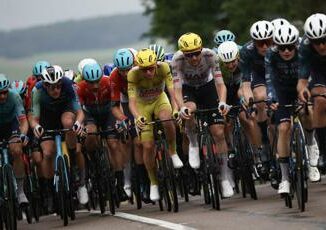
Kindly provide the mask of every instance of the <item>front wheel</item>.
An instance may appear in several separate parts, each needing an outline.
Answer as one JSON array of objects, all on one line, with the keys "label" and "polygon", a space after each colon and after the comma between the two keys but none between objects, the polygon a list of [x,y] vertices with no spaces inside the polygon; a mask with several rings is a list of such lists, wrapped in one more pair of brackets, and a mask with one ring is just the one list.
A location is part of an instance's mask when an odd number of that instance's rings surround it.
[{"label": "front wheel", "polygon": [[17,213],[16,206],[16,201],[14,181],[14,176],[11,167],[5,167],[3,168],[4,178],[4,188],[8,188],[5,190],[4,197],[6,198],[4,203],[5,217],[5,223],[6,229],[12,230],[17,229],[17,221],[16,217]]}]

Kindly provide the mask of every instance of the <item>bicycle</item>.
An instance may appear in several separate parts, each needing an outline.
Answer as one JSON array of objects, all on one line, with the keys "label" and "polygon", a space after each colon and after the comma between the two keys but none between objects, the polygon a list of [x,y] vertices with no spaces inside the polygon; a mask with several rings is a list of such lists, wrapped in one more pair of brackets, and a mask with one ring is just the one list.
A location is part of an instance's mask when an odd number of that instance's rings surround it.
[{"label": "bicycle", "polygon": [[96,201],[97,197],[98,197],[101,214],[105,213],[106,204],[108,197],[110,211],[113,216],[115,213],[115,200],[116,196],[115,185],[115,177],[113,169],[111,166],[110,160],[108,156],[108,149],[106,137],[107,137],[108,133],[112,131],[112,128],[107,130],[103,130],[96,132],[88,132],[87,135],[93,135],[100,136],[100,141],[98,147],[95,152],[91,155],[87,155],[88,162],[89,180],[90,178],[91,186],[88,182],[89,193],[93,208],[95,209],[96,205]]},{"label": "bicycle", "polygon": [[[235,171],[237,176],[240,180],[241,189],[243,198],[245,198],[248,191],[252,199],[257,200],[257,195],[255,186],[255,182],[253,177],[258,178],[259,176],[255,168],[254,159],[254,154],[252,148],[242,127],[240,122],[239,115],[242,110],[242,106],[230,106],[230,110],[227,116],[229,119],[233,120],[233,132],[232,130],[233,138],[233,147],[235,151],[236,157],[235,155],[236,164]],[[248,111],[245,111],[247,117],[249,116]]]},{"label": "bicycle", "polygon": [[308,155],[308,151],[306,145],[304,132],[303,128],[299,119],[299,114],[302,109],[305,109],[305,112],[308,113],[308,106],[313,104],[307,103],[294,103],[296,104],[281,105],[277,106],[292,109],[292,126],[290,146],[290,159],[289,166],[291,187],[290,188],[290,194],[284,195],[285,204],[287,207],[292,208],[292,198],[296,195],[298,206],[301,212],[305,212],[305,204],[308,199],[308,178],[307,174],[309,161]]},{"label": "bicycle", "polygon": [[212,136],[211,135],[208,124],[206,121],[208,117],[207,113],[214,112],[218,113],[218,108],[211,108],[209,109],[198,109],[192,113],[196,114],[195,115],[197,124],[199,145],[201,162],[201,165],[199,169],[200,175],[201,180],[203,188],[205,203],[207,204],[211,203],[213,209],[220,210],[220,191],[219,176],[220,170],[219,161],[217,157],[217,150]]},{"label": "bicycle", "polygon": [[0,143],[0,173],[0,211],[1,209],[0,217],[1,221],[0,227],[3,228],[3,222],[6,229],[13,230],[17,229],[17,202],[16,191],[17,185],[13,169],[10,163],[10,157],[8,151],[8,145],[15,143],[21,143],[21,141],[12,141],[2,140]]},{"label": "bicycle", "polygon": [[54,175],[54,183],[57,201],[58,202],[57,211],[63,221],[64,226],[68,226],[68,216],[71,220],[75,220],[75,209],[74,205],[73,196],[74,191],[72,191],[71,181],[71,177],[69,172],[70,166],[70,160],[68,150],[66,144],[62,139],[62,136],[65,132],[72,131],[72,129],[57,129],[53,130],[45,130],[44,135],[54,136],[55,140],[56,152],[54,167],[55,170]]},{"label": "bicycle", "polygon": [[[172,210],[177,213],[179,209],[178,197],[177,192],[177,183],[178,185],[177,179],[179,175],[180,170],[174,169],[172,161],[168,152],[168,143],[167,143],[163,128],[160,123],[166,122],[175,121],[175,119],[167,119],[165,120],[156,120],[149,122],[145,123],[145,125],[154,125],[154,131],[155,148],[157,169],[158,169],[157,173],[159,184],[159,191],[161,199],[159,201],[160,210],[163,211],[163,204],[162,199],[166,207],[169,212]],[[141,132],[139,129],[139,134],[141,137]]]}]

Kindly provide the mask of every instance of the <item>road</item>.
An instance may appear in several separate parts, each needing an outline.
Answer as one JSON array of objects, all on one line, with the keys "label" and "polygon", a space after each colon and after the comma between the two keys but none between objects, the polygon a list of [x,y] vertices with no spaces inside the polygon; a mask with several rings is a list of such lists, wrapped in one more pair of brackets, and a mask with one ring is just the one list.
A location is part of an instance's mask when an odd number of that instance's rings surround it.
[{"label": "road", "polygon": [[[221,201],[221,211],[212,210],[210,206],[203,204],[203,198],[199,197],[190,197],[190,202],[186,203],[181,201],[178,213],[169,213],[165,211],[161,212],[157,205],[144,205],[141,210],[137,210],[136,207],[126,203],[122,205],[115,216],[107,215],[101,216],[98,211],[89,212],[85,210],[78,211],[76,221],[70,221],[68,226],[63,229],[89,229],[93,230],[102,229],[127,230],[134,229],[186,229],[190,230],[197,229],[221,229],[225,230],[230,229],[250,229],[279,230],[284,229],[289,230],[312,229],[326,229],[326,201],[325,197],[326,191],[326,181],[324,178],[321,183],[315,184],[309,184],[309,200],[307,204],[306,211],[302,213],[298,211],[296,200],[293,200],[293,209],[286,208],[284,203],[272,188],[268,185],[259,185],[257,188],[258,201],[254,201],[249,198],[242,198],[238,193],[230,199],[225,199]],[[19,222],[18,229],[28,230],[43,229],[59,229],[63,228],[62,221],[56,216],[51,215],[41,218],[39,223],[28,225],[26,220]]]}]

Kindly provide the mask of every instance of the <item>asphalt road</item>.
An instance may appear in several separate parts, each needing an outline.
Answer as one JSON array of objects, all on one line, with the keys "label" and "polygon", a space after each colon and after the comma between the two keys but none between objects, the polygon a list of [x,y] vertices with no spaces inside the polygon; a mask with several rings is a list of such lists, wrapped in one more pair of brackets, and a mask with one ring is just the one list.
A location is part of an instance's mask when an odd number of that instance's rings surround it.
[{"label": "asphalt road", "polygon": [[[178,213],[170,213],[166,211],[160,211],[158,205],[143,205],[142,210],[137,210],[136,207],[126,203],[122,205],[115,216],[107,215],[101,216],[98,211],[89,212],[85,210],[78,211],[76,221],[70,221],[68,226],[64,229],[112,229],[119,230],[142,229],[213,229],[250,229],[279,230],[284,229],[289,230],[312,229],[326,229],[326,179],[324,178],[322,182],[317,184],[309,184],[309,197],[305,212],[299,212],[296,200],[293,200],[293,209],[285,207],[284,202],[269,185],[258,185],[257,190],[258,200],[254,201],[249,198],[242,198],[238,193],[230,199],[225,199],[221,201],[221,211],[212,210],[210,205],[204,205],[203,197],[190,197],[190,202],[186,203],[181,201]],[[58,216],[51,215],[41,218],[39,223],[27,224],[25,220],[19,222],[18,228],[23,230],[48,229],[62,229],[64,225]]]}]

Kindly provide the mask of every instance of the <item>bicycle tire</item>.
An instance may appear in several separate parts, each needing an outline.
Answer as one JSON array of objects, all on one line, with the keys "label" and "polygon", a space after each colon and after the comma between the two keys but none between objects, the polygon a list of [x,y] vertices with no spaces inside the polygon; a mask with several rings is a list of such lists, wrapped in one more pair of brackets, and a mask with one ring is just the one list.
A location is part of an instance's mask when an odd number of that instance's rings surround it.
[{"label": "bicycle tire", "polygon": [[178,212],[179,208],[177,191],[175,171],[172,163],[172,159],[169,157],[165,160],[167,160],[168,172],[167,182],[169,194],[173,211],[174,212]]},{"label": "bicycle tire", "polygon": [[[68,214],[71,220],[75,220],[76,217],[75,212],[74,195],[75,191],[74,190],[74,181],[75,181],[72,168],[74,166],[70,165],[71,168],[68,170],[67,170],[69,181],[69,190],[65,187],[67,195],[67,200],[69,204],[68,209]],[[65,165],[68,166],[68,161],[69,163],[68,157],[67,155],[64,155]]]},{"label": "bicycle tire", "polygon": [[14,180],[14,175],[11,166],[5,166],[3,167],[4,181],[4,185],[7,189],[5,196],[8,199],[5,199],[4,206],[6,211],[5,212],[5,223],[6,229],[10,230],[14,230],[17,229],[17,220],[16,218],[17,216],[15,191]]},{"label": "bicycle tire", "polygon": [[63,221],[64,226],[67,226],[68,224],[68,214],[69,210],[67,199],[67,195],[65,187],[66,187],[65,182],[66,184],[65,180],[66,180],[64,172],[64,159],[60,157],[57,162],[57,167],[58,173],[57,171],[58,181],[57,179],[58,187],[58,195],[57,193],[59,204],[59,210],[61,218]]}]

